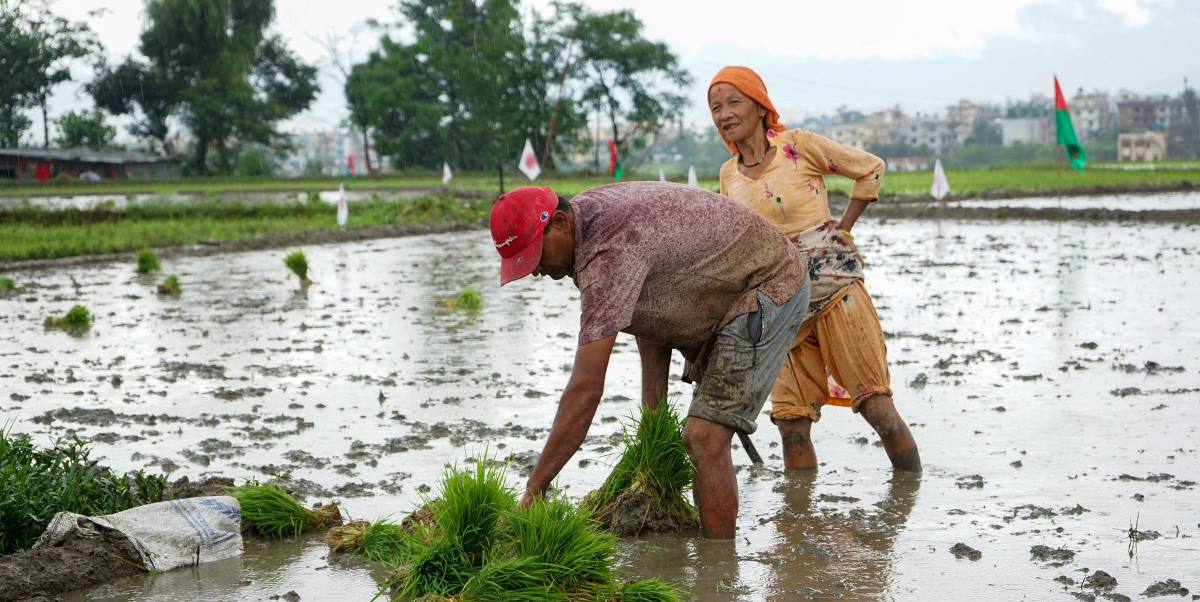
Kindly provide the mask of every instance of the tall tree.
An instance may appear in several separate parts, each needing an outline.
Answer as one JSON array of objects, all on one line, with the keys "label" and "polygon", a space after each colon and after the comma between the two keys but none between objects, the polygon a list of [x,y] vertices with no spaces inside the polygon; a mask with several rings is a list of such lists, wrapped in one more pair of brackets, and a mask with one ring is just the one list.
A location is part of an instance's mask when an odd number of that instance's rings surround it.
[{"label": "tall tree", "polygon": [[106,124],[103,112],[97,108],[90,111],[68,112],[57,120],[60,133],[54,142],[61,148],[84,147],[98,149],[109,147],[115,137],[116,129]]},{"label": "tall tree", "polygon": [[601,13],[593,12],[579,4],[559,4],[557,8],[561,16],[569,19],[574,24],[568,35],[576,39],[580,49],[579,68],[576,75],[583,87],[582,97],[585,103],[605,113],[608,119],[612,138],[620,147],[641,146],[665,124],[671,122],[688,100],[678,92],[691,82],[691,78],[665,43],[650,41],[644,37],[643,24],[630,9]]},{"label": "tall tree", "polygon": [[0,0],[0,71],[3,75],[0,79],[0,147],[15,147],[19,145],[21,135],[32,123],[22,112],[31,105],[37,86],[36,56],[38,51],[38,43],[29,31],[25,19],[8,0]]},{"label": "tall tree", "polygon": [[48,99],[54,87],[61,83],[71,80],[70,66],[73,61],[97,53],[102,49],[98,39],[85,22],[74,22],[52,13],[48,5],[42,3],[32,8],[35,16],[31,17],[30,26],[34,37],[38,43],[38,51],[35,59],[37,72],[34,100],[41,111],[43,130],[43,147],[49,147],[49,132]]},{"label": "tall tree", "polygon": [[[276,130],[277,123],[309,107],[318,92],[315,67],[303,63],[290,52],[279,37],[266,33],[274,17],[274,0],[146,0],[147,25],[138,46],[146,61],[130,60],[113,70],[104,70],[91,89],[99,104],[115,113],[130,113],[136,104],[144,115],[134,130],[165,141],[168,116],[177,117],[190,131],[193,141],[190,169],[195,173],[231,173],[242,143],[287,146],[287,139]],[[158,86],[163,95],[146,100],[137,95],[149,85]]]}]

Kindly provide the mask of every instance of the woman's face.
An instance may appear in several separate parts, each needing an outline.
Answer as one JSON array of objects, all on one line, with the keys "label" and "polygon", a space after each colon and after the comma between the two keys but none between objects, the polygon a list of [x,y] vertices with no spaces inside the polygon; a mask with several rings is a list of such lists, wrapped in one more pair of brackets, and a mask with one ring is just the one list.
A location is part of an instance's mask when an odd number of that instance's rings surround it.
[{"label": "woman's face", "polygon": [[723,138],[731,142],[736,143],[749,138],[755,131],[763,129],[763,120],[767,111],[754,100],[745,95],[734,86],[726,83],[718,83],[710,88],[708,95],[709,106],[713,122]]}]

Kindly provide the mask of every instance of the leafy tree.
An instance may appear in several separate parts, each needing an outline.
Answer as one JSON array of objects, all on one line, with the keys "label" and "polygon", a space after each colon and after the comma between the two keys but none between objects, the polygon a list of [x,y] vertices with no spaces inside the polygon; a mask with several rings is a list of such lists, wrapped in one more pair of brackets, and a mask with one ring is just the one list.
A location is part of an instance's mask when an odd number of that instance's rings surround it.
[{"label": "leafy tree", "polygon": [[274,175],[274,169],[264,152],[260,149],[251,147],[244,150],[239,157],[235,166],[234,174],[240,177],[264,177]]},{"label": "leafy tree", "polygon": [[43,129],[43,147],[49,147],[49,123],[47,105],[52,89],[59,84],[71,80],[70,62],[98,52],[101,48],[99,41],[86,23],[74,22],[51,13],[48,6],[44,5],[35,9],[37,16],[30,21],[33,36],[38,42],[38,51],[35,58],[37,71],[34,99],[36,105],[41,109]]},{"label": "leafy tree", "polygon": [[973,123],[972,132],[964,141],[964,145],[981,146],[997,146],[1002,145],[1003,141],[1002,134],[997,124],[991,119],[983,117],[978,117]]},{"label": "leafy tree", "polygon": [[84,147],[96,149],[105,148],[110,146],[116,134],[115,128],[106,124],[103,112],[97,108],[90,111],[68,112],[56,121],[61,134],[54,141],[59,147],[64,148]]},{"label": "leafy tree", "polygon": [[689,84],[691,79],[666,44],[645,39],[641,22],[630,9],[596,14],[580,4],[560,4],[557,9],[574,23],[567,35],[577,42],[580,54],[574,75],[583,87],[582,98],[585,104],[607,114],[612,137],[620,147],[627,147],[631,141],[644,145],[644,137],[653,134],[682,109],[688,100],[678,92]]},{"label": "leafy tree", "polygon": [[31,125],[31,121],[23,114],[23,110],[31,105],[37,77],[34,58],[37,53],[38,43],[28,30],[24,18],[8,0],[0,0],[0,71],[3,75],[0,79],[0,147],[15,147],[19,145],[21,135]]},{"label": "leafy tree", "polygon": [[[168,117],[175,116],[190,130],[193,140],[191,170],[196,173],[231,173],[242,143],[287,146],[287,139],[274,129],[277,123],[309,107],[318,90],[315,67],[302,63],[287,49],[280,37],[266,33],[275,14],[273,0],[146,0],[147,27],[142,33],[139,48],[146,60],[130,60],[115,69],[103,69],[90,90],[100,105],[118,114],[132,113],[137,105],[142,114],[133,132],[166,142]],[[157,91],[147,99],[138,95],[152,85]]]}]

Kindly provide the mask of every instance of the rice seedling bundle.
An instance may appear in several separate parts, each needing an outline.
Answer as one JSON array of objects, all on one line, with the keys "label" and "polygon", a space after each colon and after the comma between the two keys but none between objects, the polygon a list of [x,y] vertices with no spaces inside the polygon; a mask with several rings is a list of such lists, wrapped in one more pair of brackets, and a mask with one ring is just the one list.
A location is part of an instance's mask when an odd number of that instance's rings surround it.
[{"label": "rice seedling bundle", "polygon": [[137,260],[137,266],[136,271],[140,274],[147,274],[159,271],[160,267],[159,260],[155,252],[149,249],[143,249],[138,253]]},{"label": "rice seedling bundle", "polygon": [[178,277],[174,274],[169,274],[163,282],[159,284],[157,290],[160,295],[177,296],[181,295],[182,289]]},{"label": "rice seedling bundle", "polygon": [[64,316],[58,317],[48,317],[44,324],[46,328],[54,328],[66,330],[70,332],[82,332],[87,330],[92,326],[93,319],[86,307],[79,305],[74,305]]},{"label": "rice seedling bundle", "polygon": [[456,311],[472,314],[476,314],[482,310],[483,304],[482,297],[478,291],[473,288],[467,288],[455,296],[443,299],[439,303],[444,310],[453,312]]},{"label": "rice seedling bundle", "polygon": [[[335,529],[327,539],[334,551],[349,550],[369,560],[397,568],[385,587],[402,600],[443,600],[491,602],[578,601],[616,602],[628,599],[669,602],[683,599],[678,590],[656,581],[625,583],[615,573],[616,537],[597,528],[590,515],[561,497],[540,501],[526,509],[517,508],[515,491],[506,485],[503,468],[485,457],[470,469],[447,468],[439,495],[400,524],[384,520],[373,523],[354,523],[342,529]],[[640,597],[625,597],[627,591]]]},{"label": "rice seedling bundle", "polygon": [[6,277],[0,277],[0,293],[15,290],[16,287],[13,279]]},{"label": "rice seedling bundle", "polygon": [[271,537],[296,536],[307,530],[340,523],[341,519],[340,511],[336,502],[311,510],[303,507],[292,496],[276,485],[272,484],[261,484],[251,481],[244,485],[229,488],[228,493],[239,502],[242,518],[253,526],[259,533]]},{"label": "rice seedling bundle", "polygon": [[285,266],[297,276],[302,286],[311,284],[311,280],[308,277],[308,263],[305,254],[301,251],[297,250],[287,255],[284,260]]},{"label": "rice seedling bundle", "polygon": [[667,532],[698,526],[698,513],[685,496],[694,481],[694,468],[687,454],[682,435],[684,421],[664,399],[656,411],[644,408],[639,419],[625,428],[619,459],[610,475],[599,489],[589,494],[582,503],[607,530],[622,536],[634,536],[648,532]]}]

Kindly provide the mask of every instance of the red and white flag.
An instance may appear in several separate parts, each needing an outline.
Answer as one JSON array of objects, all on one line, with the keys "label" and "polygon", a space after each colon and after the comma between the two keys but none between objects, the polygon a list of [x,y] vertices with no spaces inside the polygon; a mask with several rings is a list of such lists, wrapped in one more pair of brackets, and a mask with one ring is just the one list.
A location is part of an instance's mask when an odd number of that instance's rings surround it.
[{"label": "red and white flag", "polygon": [[518,168],[532,181],[536,180],[542,171],[528,137],[525,142],[524,149],[521,155]]}]

